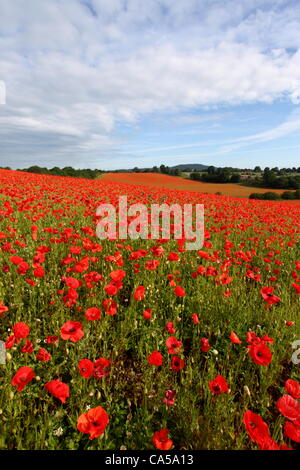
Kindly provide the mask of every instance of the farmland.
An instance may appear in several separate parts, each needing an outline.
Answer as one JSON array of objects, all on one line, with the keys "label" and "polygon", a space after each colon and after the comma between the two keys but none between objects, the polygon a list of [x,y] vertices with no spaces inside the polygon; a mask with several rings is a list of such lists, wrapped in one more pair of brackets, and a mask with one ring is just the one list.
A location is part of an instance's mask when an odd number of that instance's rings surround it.
[{"label": "farmland", "polygon": [[[183,190],[188,191],[194,191],[204,193],[213,194],[220,193],[225,196],[240,197],[248,197],[252,192],[260,193],[264,193],[269,190],[266,188],[247,187],[240,184],[229,184],[199,182],[173,176],[156,173],[105,173],[100,176],[100,180],[115,183],[124,183],[129,184],[154,186],[162,188]],[[285,190],[274,189],[268,189],[272,191],[279,194]]]},{"label": "farmland", "polygon": [[[187,181],[169,176],[134,174],[105,174],[98,180],[87,180],[0,170],[0,338],[5,344],[5,363],[0,365],[0,449],[98,449],[102,450],[175,449],[297,449],[300,442],[300,405],[299,364],[293,343],[300,339],[299,309],[300,305],[300,203],[259,201],[229,196],[248,196],[238,191],[254,189],[231,185],[214,185]],[[187,251],[183,240],[100,240],[96,234],[96,209],[102,202],[117,205],[119,195],[127,195],[129,203],[203,203],[205,212],[204,246],[198,251]],[[221,191],[225,196],[205,193]]]}]

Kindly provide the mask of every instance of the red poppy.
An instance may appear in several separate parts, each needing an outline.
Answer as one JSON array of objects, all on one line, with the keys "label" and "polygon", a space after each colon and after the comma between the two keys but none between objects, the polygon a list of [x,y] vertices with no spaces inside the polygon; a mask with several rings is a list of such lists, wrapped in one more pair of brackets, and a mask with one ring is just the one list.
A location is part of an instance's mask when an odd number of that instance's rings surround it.
[{"label": "red poppy", "polygon": [[5,349],[9,349],[13,347],[15,343],[15,342],[19,342],[21,340],[16,339],[14,335],[12,335],[8,337],[5,342]]},{"label": "red poppy", "polygon": [[161,366],[163,362],[163,358],[162,354],[158,351],[154,351],[149,355],[148,360],[150,365]]},{"label": "red poppy", "polygon": [[261,290],[261,294],[264,300],[270,305],[275,304],[280,301],[280,298],[277,296],[273,294],[274,288],[275,287],[263,287]]},{"label": "red poppy", "polygon": [[102,303],[102,305],[106,313],[107,314],[111,316],[116,315],[117,311],[117,305],[115,301],[111,299],[105,299]]},{"label": "red poppy", "polygon": [[73,342],[76,342],[80,340],[84,335],[84,333],[82,329],[82,324],[79,322],[72,321],[68,321],[62,326],[60,331],[61,337],[61,338],[65,340],[69,340]]},{"label": "red poppy", "polygon": [[230,339],[232,343],[237,344],[241,344],[242,342],[236,334],[235,332],[234,334],[233,330],[230,335]]},{"label": "red poppy", "polygon": [[11,383],[12,385],[17,387],[17,391],[22,391],[27,383],[29,383],[33,378],[36,375],[32,368],[26,366],[22,366],[17,372],[13,378]]},{"label": "red poppy", "polygon": [[13,326],[13,331],[15,338],[19,339],[23,339],[27,337],[28,336],[30,332],[30,328],[27,324],[23,322],[19,322]]},{"label": "red poppy", "polygon": [[261,443],[267,438],[269,438],[269,429],[267,423],[263,421],[263,419],[258,415],[249,410],[244,413],[244,424],[247,432],[252,441],[257,443]]},{"label": "red poppy", "polygon": [[171,261],[178,261],[179,259],[179,255],[175,252],[170,252],[169,257],[168,255],[168,260]]},{"label": "red poppy", "polygon": [[266,344],[264,343],[260,343],[258,344],[252,344],[249,348],[249,354],[253,361],[255,363],[259,365],[264,365],[265,366],[270,364],[272,360],[272,354],[270,350]]},{"label": "red poppy", "polygon": [[206,338],[202,338],[200,344],[201,342],[201,352],[206,352],[212,347],[209,344],[209,340]]},{"label": "red poppy", "polygon": [[171,449],[173,445],[173,441],[168,437],[169,430],[167,429],[163,429],[155,432],[152,438],[153,443],[156,448],[160,450],[167,450]]},{"label": "red poppy", "polygon": [[199,324],[199,319],[197,314],[195,313],[192,314],[192,319],[194,324]]},{"label": "red poppy", "polygon": [[26,262],[22,262],[18,264],[17,272],[22,275],[25,275],[27,271],[29,268],[29,264]]},{"label": "red poppy", "polygon": [[52,344],[56,342],[58,342],[59,339],[58,336],[50,335],[46,337],[46,343],[48,344]]},{"label": "red poppy", "polygon": [[117,294],[118,290],[117,286],[112,282],[110,283],[104,287],[104,289],[107,295],[109,295],[113,296]]},{"label": "red poppy", "polygon": [[55,397],[61,401],[63,403],[65,403],[67,398],[69,397],[69,386],[58,379],[45,383],[45,387],[48,391],[50,393]]},{"label": "red poppy", "polygon": [[184,360],[177,356],[172,356],[171,365],[171,369],[177,371],[178,371],[184,368],[185,364]]},{"label": "red poppy", "polygon": [[95,307],[91,307],[87,309],[86,309],[85,313],[85,317],[88,321],[92,321],[100,319],[101,316],[101,312],[99,308]]},{"label": "red poppy", "polygon": [[173,406],[175,402],[175,398],[176,392],[172,390],[168,390],[165,392],[165,396],[163,400],[164,403],[169,406]]},{"label": "red poppy", "polygon": [[298,381],[290,379],[288,379],[285,383],[285,389],[287,393],[295,399],[300,399],[300,384]]},{"label": "red poppy", "polygon": [[62,281],[64,281],[68,287],[75,289],[81,286],[82,282],[73,277],[62,277]]},{"label": "red poppy", "polygon": [[109,370],[110,366],[110,361],[106,358],[99,358],[101,359],[97,359],[94,364],[94,371],[93,373],[94,377],[99,378],[101,378],[105,376],[108,376],[110,372]]},{"label": "red poppy", "polygon": [[7,312],[8,311],[8,307],[3,304],[3,302],[0,302],[0,317],[1,315],[4,319],[4,312]]},{"label": "red poppy", "polygon": [[25,345],[21,348],[21,352],[26,353],[32,353],[33,351],[33,343],[28,340],[26,340]]},{"label": "red poppy", "polygon": [[166,325],[166,329],[168,333],[173,334],[177,331],[175,330],[173,322],[167,322]]},{"label": "red poppy", "polygon": [[41,278],[45,276],[45,272],[42,266],[38,266],[34,271],[34,273],[33,273],[36,278]]},{"label": "red poppy", "polygon": [[10,261],[14,264],[18,265],[19,264],[22,262],[23,262],[23,258],[18,256],[12,256],[11,258],[10,256]]},{"label": "red poppy", "polygon": [[93,362],[87,359],[83,359],[79,361],[78,365],[80,374],[85,378],[89,378],[94,372],[94,366]]},{"label": "red poppy", "polygon": [[286,421],[284,427],[284,436],[294,441],[295,442],[300,443],[300,421],[296,422]]},{"label": "red poppy", "polygon": [[151,319],[152,317],[152,313],[151,309],[147,308],[143,313],[143,317],[146,319]]},{"label": "red poppy", "polygon": [[177,340],[176,337],[172,336],[166,339],[166,345],[168,349],[168,353],[171,354],[178,354],[180,351],[182,344],[182,342]]},{"label": "red poppy", "polygon": [[277,402],[276,404],[278,409],[281,413],[284,416],[288,419],[292,421],[299,419],[300,419],[300,403],[296,401],[293,397],[287,394],[284,394]]},{"label": "red poppy", "polygon": [[43,362],[47,362],[51,359],[51,355],[46,349],[42,348],[37,352],[36,359],[39,361]]},{"label": "red poppy", "polygon": [[140,301],[144,299],[145,295],[145,290],[144,286],[138,286],[135,291],[134,294],[134,299],[138,301]]},{"label": "red poppy", "polygon": [[209,383],[209,387],[212,393],[216,394],[217,395],[223,393],[227,393],[229,389],[228,385],[225,379],[222,375],[217,375],[215,379],[210,381]]},{"label": "red poppy", "polygon": [[77,428],[79,431],[90,435],[89,439],[91,440],[98,437],[103,433],[109,422],[109,418],[107,413],[101,406],[97,406],[99,407],[92,408],[87,412],[80,415],[77,422]]},{"label": "red poppy", "polygon": [[120,269],[113,271],[110,274],[110,278],[114,281],[122,281],[122,279],[126,276],[126,272]]},{"label": "red poppy", "polygon": [[181,286],[177,285],[174,290],[175,295],[179,297],[182,297],[186,295],[186,292]]}]

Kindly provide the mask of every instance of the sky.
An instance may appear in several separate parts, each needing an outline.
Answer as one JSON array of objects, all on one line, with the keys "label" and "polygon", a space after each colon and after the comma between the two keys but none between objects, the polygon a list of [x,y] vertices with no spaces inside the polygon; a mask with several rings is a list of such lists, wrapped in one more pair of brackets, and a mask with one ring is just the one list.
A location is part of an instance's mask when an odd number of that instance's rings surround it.
[{"label": "sky", "polygon": [[2,100],[0,107],[0,166],[9,166],[14,169],[32,166],[112,169],[198,163],[217,166],[231,166],[240,168],[300,166],[300,0],[59,0],[0,0],[0,93]]}]

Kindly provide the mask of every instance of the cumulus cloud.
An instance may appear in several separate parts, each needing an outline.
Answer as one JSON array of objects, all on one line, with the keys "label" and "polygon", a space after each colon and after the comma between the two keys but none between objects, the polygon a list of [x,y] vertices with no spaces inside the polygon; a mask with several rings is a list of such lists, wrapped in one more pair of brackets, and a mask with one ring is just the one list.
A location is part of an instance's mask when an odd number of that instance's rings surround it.
[{"label": "cumulus cloud", "polygon": [[[151,113],[183,113],[188,124],[188,111],[254,103],[271,103],[280,100],[300,103],[300,5],[294,1],[248,0],[244,2],[211,0],[175,2],[171,0],[70,0],[66,2],[55,0],[40,2],[33,0],[0,1],[0,79],[4,80],[7,92],[6,105],[0,108],[0,136],[2,143],[1,164],[21,165],[24,161],[36,162],[37,154],[43,163],[68,164],[104,167],[108,155],[120,157],[124,143],[116,131],[121,124],[133,125]],[[275,131],[241,139],[236,145],[273,138],[290,130],[297,124],[285,123]]]}]

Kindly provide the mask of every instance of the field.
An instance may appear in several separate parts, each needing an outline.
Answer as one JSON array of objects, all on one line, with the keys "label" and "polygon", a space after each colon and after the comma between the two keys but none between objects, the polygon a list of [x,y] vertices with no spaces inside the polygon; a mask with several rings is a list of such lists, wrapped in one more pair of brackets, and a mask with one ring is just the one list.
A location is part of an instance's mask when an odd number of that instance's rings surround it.
[{"label": "field", "polygon": [[252,193],[263,193],[270,191],[281,194],[284,190],[250,187],[244,186],[240,184],[231,184],[211,183],[199,182],[173,176],[154,173],[104,173],[99,177],[103,181],[114,183],[122,183],[138,185],[147,185],[170,189],[175,189],[189,191],[194,191],[203,193],[214,194],[218,192],[225,196],[240,197],[247,197]]},{"label": "field", "polygon": [[[105,175],[99,180],[76,179],[0,170],[0,337],[5,343],[5,363],[0,366],[0,449],[99,449],[104,450],[171,449],[300,449],[300,350],[300,322],[299,318],[300,296],[300,203],[259,201],[208,194],[207,184],[183,181],[178,188],[178,178],[165,176],[163,182],[154,180],[158,175]],[[205,210],[205,239],[203,247],[196,251],[186,250],[184,240],[100,240],[96,234],[96,209],[102,202],[117,205],[119,195],[127,195],[129,203],[203,203]],[[230,190],[230,185],[215,185],[212,192]]]}]

